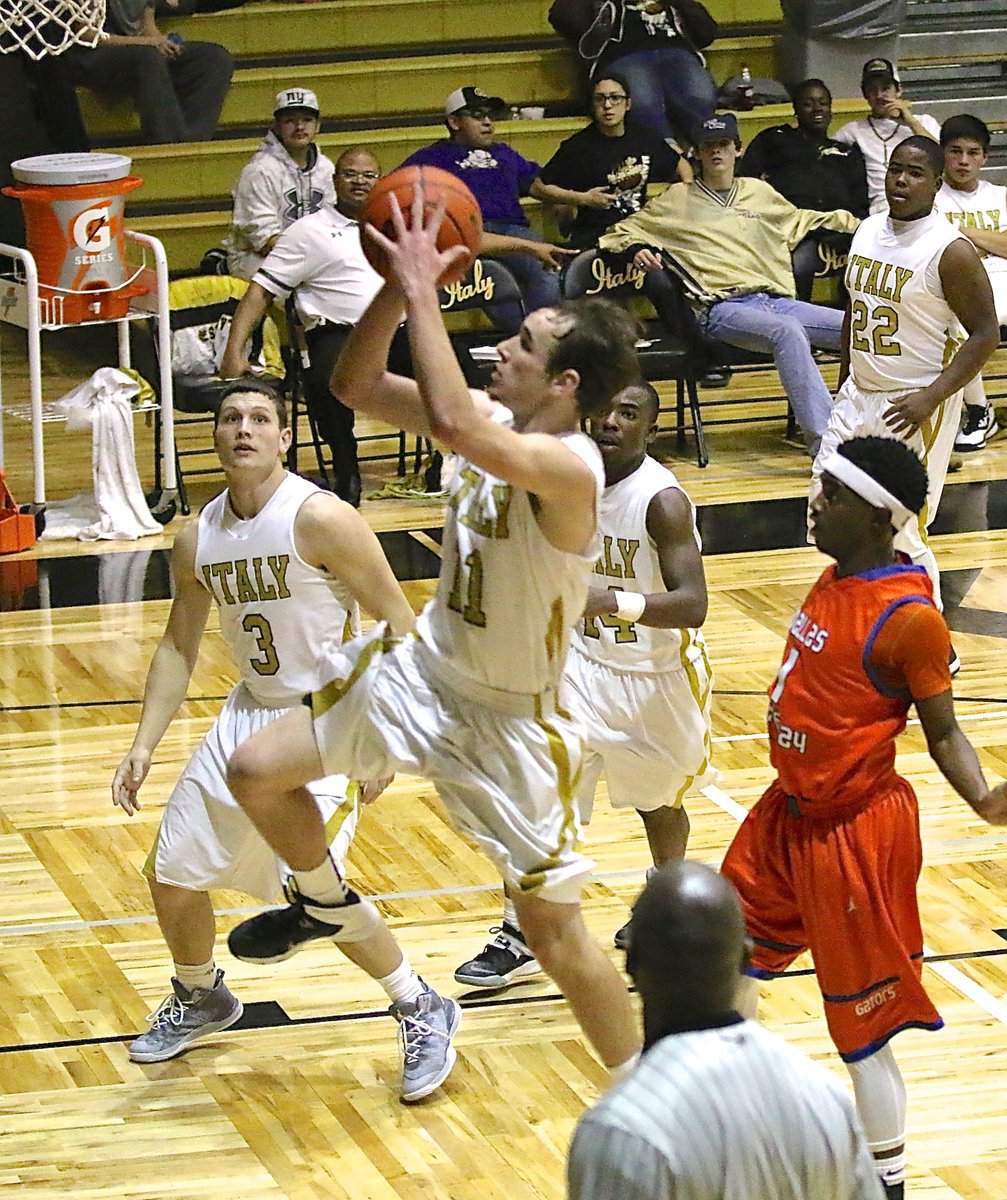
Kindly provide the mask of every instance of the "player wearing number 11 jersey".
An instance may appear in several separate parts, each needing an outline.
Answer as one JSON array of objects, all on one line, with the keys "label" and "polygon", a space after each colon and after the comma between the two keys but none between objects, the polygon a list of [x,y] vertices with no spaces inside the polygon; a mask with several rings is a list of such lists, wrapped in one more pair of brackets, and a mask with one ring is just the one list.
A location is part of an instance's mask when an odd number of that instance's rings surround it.
[{"label": "player wearing number 11 jersey", "polygon": [[999,327],[988,277],[972,244],[933,208],[942,179],[943,152],[934,140],[916,136],[903,140],[892,153],[884,179],[890,212],[869,215],[853,236],[845,279],[850,301],[843,329],[840,387],[813,469],[811,500],[818,494],[823,460],[834,453],[839,443],[853,436],[896,436],[910,446],[925,465],[930,486],[921,513],[897,535],[896,546],[929,572],[937,606],[941,606],[938,566],[927,541],[927,530],[937,512],[951,453],[961,421],[962,389],[979,371],[999,341]]}]

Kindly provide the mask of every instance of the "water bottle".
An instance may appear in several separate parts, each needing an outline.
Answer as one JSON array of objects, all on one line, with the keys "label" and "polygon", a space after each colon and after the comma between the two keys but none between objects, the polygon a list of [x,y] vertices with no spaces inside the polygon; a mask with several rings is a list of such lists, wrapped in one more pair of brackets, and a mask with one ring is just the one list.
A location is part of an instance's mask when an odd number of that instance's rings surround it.
[{"label": "water bottle", "polygon": [[754,89],[751,72],[746,63],[741,66],[740,79],[737,90],[737,101],[739,109],[745,111],[753,109],[755,105]]}]

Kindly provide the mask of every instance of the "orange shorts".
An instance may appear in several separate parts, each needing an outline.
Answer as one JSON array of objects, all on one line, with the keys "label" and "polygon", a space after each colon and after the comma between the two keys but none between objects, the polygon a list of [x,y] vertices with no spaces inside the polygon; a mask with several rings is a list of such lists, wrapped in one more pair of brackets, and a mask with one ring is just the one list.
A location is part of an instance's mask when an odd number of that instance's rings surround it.
[{"label": "orange shorts", "polygon": [[755,943],[750,975],[767,979],[783,972],[800,952],[810,950],[825,1003],[826,1018],[833,1041],[845,1062],[857,1061],[879,1050],[894,1034],[908,1027],[938,1029],[944,1024],[921,984],[922,937],[916,891],[922,860],[916,797],[909,783],[903,780],[855,814],[828,818],[798,815],[775,781],[748,815],[727,852],[721,871],[739,890],[749,934]]}]

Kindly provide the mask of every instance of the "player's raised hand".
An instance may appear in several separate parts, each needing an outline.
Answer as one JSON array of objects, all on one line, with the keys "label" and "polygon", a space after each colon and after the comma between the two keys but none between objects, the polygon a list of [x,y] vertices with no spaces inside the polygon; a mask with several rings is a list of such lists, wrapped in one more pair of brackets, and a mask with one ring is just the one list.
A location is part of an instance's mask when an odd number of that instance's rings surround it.
[{"label": "player's raised hand", "polygon": [[423,182],[419,180],[414,185],[408,225],[395,192],[389,194],[393,233],[390,238],[370,224],[365,225],[365,233],[384,250],[399,285],[408,297],[425,288],[437,287],[441,279],[448,275],[453,266],[469,255],[468,249],[460,243],[442,251],[437,248],[437,236],[445,214],[447,199],[442,195],[431,211],[427,212]]},{"label": "player's raised hand", "polygon": [[989,791],[986,795],[975,807],[976,813],[991,825],[1007,825],[1007,780]]},{"label": "player's raised hand", "polygon": [[150,753],[140,750],[132,749],[120,764],[115,773],[112,785],[112,796],[114,804],[119,805],[129,816],[139,811],[141,806],[138,797],[138,792],[149,771],[151,763]]}]

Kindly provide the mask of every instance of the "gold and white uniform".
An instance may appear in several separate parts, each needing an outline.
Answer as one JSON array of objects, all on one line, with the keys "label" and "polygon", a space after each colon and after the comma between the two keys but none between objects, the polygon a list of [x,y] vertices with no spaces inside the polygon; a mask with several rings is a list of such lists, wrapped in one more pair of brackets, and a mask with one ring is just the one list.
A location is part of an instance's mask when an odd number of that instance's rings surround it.
[{"label": "gold and white uniform", "polygon": [[[581,821],[589,821],[597,783],[604,772],[612,806],[646,811],[680,804],[688,791],[712,781],[709,707],[712,677],[704,636],[699,629],[660,629],[607,616],[580,620],[574,630],[564,678],[564,703],[582,727],[585,741],[583,769],[577,796]],[[647,532],[647,513],[653,497],[670,487],[685,493],[674,474],[649,456],[635,472],[604,490],[598,513],[603,548],[594,569],[594,585],[648,594],[666,592],[656,545]],[[693,531],[697,546],[701,545],[693,510]]]},{"label": "gold and white uniform", "polygon": [[[294,541],[294,522],[301,505],[320,489],[300,477],[288,474],[257,516],[245,521],[234,515],[226,490],[201,510],[194,570],[217,604],[222,634],[234,657],[241,679],[191,758],[168,799],[161,826],[144,871],[163,883],[194,890],[231,887],[268,902],[278,900],[288,871],[235,802],[226,785],[227,762],[237,745],[296,705],[320,682],[318,662],[324,644],[342,642],[346,629],[359,632],[357,606],[345,585],[301,559]],[[352,839],[357,819],[357,788],[343,776],[331,776],[308,785],[322,812],[334,857],[341,863]]]},{"label": "gold and white uniform", "polygon": [[[592,864],[575,850],[579,830],[573,793],[580,770],[581,747],[578,728],[556,708],[556,695],[573,623],[584,607],[590,575],[597,556],[597,538],[580,555],[556,550],[540,530],[533,496],[462,460],[451,484],[439,588],[419,619],[417,635],[403,640],[390,639],[384,627],[332,654],[328,667],[332,680],[311,698],[316,737],[324,765],[360,778],[404,770],[432,781],[456,824],[482,847],[511,887],[559,902],[575,902]],[[572,432],[561,440],[592,468],[600,496],[604,477],[598,450],[585,435]]]},{"label": "gold and white uniform", "polygon": [[938,213],[904,223],[882,213],[867,217],[853,236],[845,278],[851,306],[850,375],[838,394],[813,468],[811,499],[820,491],[821,462],[843,441],[855,436],[897,436],[915,451],[927,468],[929,485],[926,503],[917,523],[910,523],[895,539],[896,548],[905,551],[913,560],[927,564],[937,591],[936,567],[926,541],[926,530],[937,511],[961,417],[962,392],[947,398],[918,432],[894,435],[885,423],[893,399],[928,386],[937,378],[964,339],[964,333],[944,295],[939,274],[940,259],[949,244],[965,237]]}]

